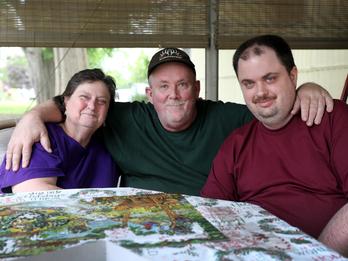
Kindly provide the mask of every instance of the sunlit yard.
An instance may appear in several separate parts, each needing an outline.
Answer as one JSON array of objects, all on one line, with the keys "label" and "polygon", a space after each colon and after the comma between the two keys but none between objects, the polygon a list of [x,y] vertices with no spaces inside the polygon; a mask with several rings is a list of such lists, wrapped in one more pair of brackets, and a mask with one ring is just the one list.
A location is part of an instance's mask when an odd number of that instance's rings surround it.
[{"label": "sunlit yard", "polygon": [[25,102],[21,101],[22,102],[10,101],[0,101],[0,118],[1,120],[1,115],[11,116],[12,115],[15,117],[21,115],[36,105],[36,102],[32,101]]}]

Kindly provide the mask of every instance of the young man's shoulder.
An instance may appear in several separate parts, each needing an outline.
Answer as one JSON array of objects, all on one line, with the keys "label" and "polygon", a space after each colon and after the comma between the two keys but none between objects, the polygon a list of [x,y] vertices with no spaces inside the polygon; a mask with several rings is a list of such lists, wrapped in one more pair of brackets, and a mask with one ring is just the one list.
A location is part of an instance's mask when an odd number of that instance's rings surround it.
[{"label": "young man's shoulder", "polygon": [[325,112],[322,119],[321,124],[320,122],[319,126],[326,122],[331,122],[331,124],[334,124],[338,122],[347,121],[348,123],[348,104],[340,100],[334,99],[334,104],[333,111],[331,112]]},{"label": "young man's shoulder", "polygon": [[348,104],[343,101],[336,99],[334,99],[334,106],[333,110],[336,111],[340,111],[338,112],[344,111],[348,111]]}]

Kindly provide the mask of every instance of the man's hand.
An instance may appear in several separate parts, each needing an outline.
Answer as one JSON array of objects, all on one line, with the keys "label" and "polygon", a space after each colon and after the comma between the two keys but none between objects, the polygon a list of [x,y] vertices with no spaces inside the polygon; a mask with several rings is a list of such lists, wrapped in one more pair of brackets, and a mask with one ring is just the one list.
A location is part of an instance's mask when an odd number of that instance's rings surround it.
[{"label": "man's hand", "polygon": [[6,169],[8,170],[12,167],[13,171],[18,171],[20,162],[22,156],[22,167],[24,168],[28,166],[31,155],[33,142],[40,141],[42,145],[46,151],[51,152],[50,143],[47,132],[47,130],[42,120],[32,111],[23,116],[23,117],[18,123],[13,132],[7,147],[6,158]]},{"label": "man's hand", "polygon": [[303,121],[305,121],[308,126],[312,126],[314,124],[320,124],[325,111],[325,105],[327,113],[333,111],[333,100],[330,94],[323,88],[321,86],[314,83],[305,83],[300,86],[297,91],[297,94],[294,106],[291,112],[292,114],[296,114],[301,107],[301,117]]}]

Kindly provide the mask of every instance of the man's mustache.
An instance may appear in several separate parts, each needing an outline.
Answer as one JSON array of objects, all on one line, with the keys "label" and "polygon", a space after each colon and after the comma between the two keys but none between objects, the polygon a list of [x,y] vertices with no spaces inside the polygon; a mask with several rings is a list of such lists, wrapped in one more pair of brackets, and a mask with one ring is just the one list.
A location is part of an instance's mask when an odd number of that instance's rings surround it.
[{"label": "man's mustache", "polygon": [[255,96],[252,101],[254,104],[259,103],[265,102],[276,99],[276,96],[274,95],[268,96],[270,95],[263,95],[261,96]]}]

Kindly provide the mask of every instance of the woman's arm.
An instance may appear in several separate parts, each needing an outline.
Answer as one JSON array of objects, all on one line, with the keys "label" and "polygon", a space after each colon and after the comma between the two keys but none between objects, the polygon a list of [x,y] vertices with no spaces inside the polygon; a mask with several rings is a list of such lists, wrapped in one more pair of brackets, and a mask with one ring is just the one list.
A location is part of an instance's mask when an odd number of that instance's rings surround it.
[{"label": "woman's arm", "polygon": [[12,186],[12,193],[23,192],[39,191],[44,190],[54,190],[61,189],[61,188],[56,186],[57,181],[57,177],[48,177],[44,178],[36,178],[28,180]]}]

